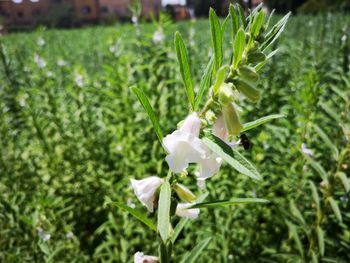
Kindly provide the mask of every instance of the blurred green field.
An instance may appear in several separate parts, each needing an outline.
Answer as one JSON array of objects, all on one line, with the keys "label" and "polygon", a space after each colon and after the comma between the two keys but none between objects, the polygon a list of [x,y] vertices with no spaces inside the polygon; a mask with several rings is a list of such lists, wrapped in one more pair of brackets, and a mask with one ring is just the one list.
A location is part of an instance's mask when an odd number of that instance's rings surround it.
[{"label": "blurred green field", "polygon": [[[143,251],[153,255],[157,253],[156,235],[146,232],[142,224],[116,208],[103,205],[106,196],[146,211],[135,198],[129,183],[129,178],[142,178],[153,175],[166,175],[167,165],[164,161],[165,156],[148,119],[136,97],[129,89],[134,85],[143,89],[150,99],[166,133],[173,132],[175,123],[186,117],[186,96],[176,60],[172,37],[176,29],[181,32],[187,45],[195,83],[199,84],[202,73],[211,53],[209,21],[204,20],[174,24],[164,23],[166,39],[162,43],[153,43],[152,37],[157,28],[152,24],[141,25],[139,37],[132,25],[122,25],[71,30],[45,30],[1,36],[0,41],[0,262],[132,262],[135,251]],[[253,144],[252,150],[241,152],[254,163],[264,177],[263,182],[256,182],[239,174],[227,166],[207,182],[208,200],[258,196],[270,200],[270,204],[254,204],[215,209],[202,209],[200,217],[186,226],[175,250],[175,262],[197,242],[208,236],[214,237],[198,262],[350,262],[350,209],[349,195],[350,155],[350,16],[341,14],[326,14],[315,16],[295,16],[291,18],[278,44],[279,51],[264,68],[259,87],[262,91],[262,98],[256,105],[240,100],[243,123],[271,114],[284,113],[286,118],[273,121],[247,133]],[[185,179],[196,184],[193,175]]]}]

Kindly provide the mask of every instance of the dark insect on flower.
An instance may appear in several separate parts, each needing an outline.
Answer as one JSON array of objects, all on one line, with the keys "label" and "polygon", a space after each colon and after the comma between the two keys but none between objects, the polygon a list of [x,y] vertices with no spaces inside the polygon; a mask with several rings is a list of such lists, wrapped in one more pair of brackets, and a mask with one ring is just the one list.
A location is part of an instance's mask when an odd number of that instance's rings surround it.
[{"label": "dark insect on flower", "polygon": [[252,145],[248,137],[243,133],[244,134],[240,134],[240,143],[244,148],[246,150],[250,149]]}]

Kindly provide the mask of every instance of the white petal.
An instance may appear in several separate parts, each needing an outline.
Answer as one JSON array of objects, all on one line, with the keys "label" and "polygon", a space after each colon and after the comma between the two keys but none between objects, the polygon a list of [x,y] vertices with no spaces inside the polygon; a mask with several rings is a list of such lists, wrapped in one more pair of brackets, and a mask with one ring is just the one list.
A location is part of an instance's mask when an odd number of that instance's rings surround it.
[{"label": "white petal", "polygon": [[145,205],[150,212],[153,212],[154,206],[153,208],[153,203],[155,199],[155,192],[164,181],[164,180],[158,177],[154,176],[139,180],[131,179],[131,183],[134,190],[135,194],[142,204]]},{"label": "white petal", "polygon": [[200,171],[199,178],[204,179],[211,177],[216,173],[218,172],[221,166],[222,160],[222,159],[217,156],[217,155],[213,153],[210,157],[205,159],[201,160],[200,165]]},{"label": "white petal", "polygon": [[144,253],[140,252],[136,252],[134,256],[134,263],[153,263],[158,262],[158,258],[153,256],[144,255]]},{"label": "white petal", "polygon": [[200,212],[201,211],[197,208],[189,209],[186,209],[193,204],[187,203],[178,203],[176,211],[176,215],[190,219],[196,219],[198,216]]},{"label": "white petal", "polygon": [[193,134],[196,137],[198,137],[200,132],[201,122],[200,117],[199,119],[198,113],[194,112],[187,116],[179,130],[185,132]]},{"label": "white petal", "polygon": [[216,121],[213,126],[213,134],[218,137],[222,140],[226,142],[228,142],[228,138],[229,138],[228,132],[224,121],[223,115],[220,115]]}]

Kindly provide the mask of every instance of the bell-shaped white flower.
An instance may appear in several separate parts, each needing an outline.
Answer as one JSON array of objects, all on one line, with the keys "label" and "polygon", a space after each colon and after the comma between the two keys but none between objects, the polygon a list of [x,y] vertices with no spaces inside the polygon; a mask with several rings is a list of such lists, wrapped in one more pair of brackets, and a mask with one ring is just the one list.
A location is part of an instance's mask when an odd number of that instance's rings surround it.
[{"label": "bell-shaped white flower", "polygon": [[306,144],[304,143],[302,143],[301,147],[301,151],[305,154],[311,157],[315,156],[314,155],[314,153],[312,149],[308,148]]},{"label": "bell-shaped white flower", "polygon": [[226,127],[225,122],[223,116],[224,115],[220,115],[217,119],[213,126],[213,134],[218,137],[222,140],[228,143],[229,136],[228,131]]},{"label": "bell-shaped white flower", "polygon": [[158,262],[158,258],[154,256],[144,255],[144,253],[142,252],[136,252],[134,256],[134,263],[153,263]]},{"label": "bell-shaped white flower", "polygon": [[178,203],[176,210],[176,215],[178,215],[178,216],[190,219],[196,219],[198,216],[200,212],[200,209],[198,208],[187,209],[193,204],[189,203]]},{"label": "bell-shaped white flower", "polygon": [[134,190],[135,194],[142,204],[147,207],[147,209],[151,212],[153,212],[154,208],[155,193],[158,188],[162,185],[164,181],[163,179],[156,176],[153,176],[140,180],[131,179],[131,184]]}]

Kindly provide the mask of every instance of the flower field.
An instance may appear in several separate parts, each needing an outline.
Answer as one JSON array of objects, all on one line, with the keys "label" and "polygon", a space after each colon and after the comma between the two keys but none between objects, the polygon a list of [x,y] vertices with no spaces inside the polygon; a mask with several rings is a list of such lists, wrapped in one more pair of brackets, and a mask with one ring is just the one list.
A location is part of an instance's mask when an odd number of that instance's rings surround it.
[{"label": "flower field", "polygon": [[[180,121],[188,116],[187,99],[174,45],[174,32],[179,31],[187,48],[189,64],[195,93],[200,89],[201,77],[213,52],[209,21],[205,19],[175,23],[162,16],[159,22],[138,25],[120,24],[108,27],[97,27],[69,30],[40,30],[30,33],[18,33],[1,36],[0,41],[0,262],[134,262],[134,254],[139,251],[149,255],[158,255],[158,243],[160,239],[155,232],[148,231],[144,224],[107,200],[124,204],[141,212],[155,222],[157,216],[146,210],[155,204],[144,207],[136,197],[129,179],[142,179],[153,176],[166,177],[170,163],[149,119],[132,88],[142,90],[147,96],[164,134],[172,134]],[[246,149],[240,145],[236,149],[256,167],[264,180],[254,180],[238,172],[223,161],[219,172],[206,181],[204,190],[196,186],[196,166],[190,165],[187,175],[181,174],[182,183],[198,196],[206,193],[205,201],[228,200],[235,198],[262,198],[270,202],[240,204],[224,207],[202,207],[197,219],[185,221],[172,252],[172,262],[193,262],[185,255],[205,239],[205,248],[194,262],[350,262],[350,16],[343,14],[324,14],[315,16],[291,16],[280,38],[268,50],[278,50],[261,70],[258,85],[260,99],[254,104],[244,96],[239,96],[237,109],[243,125],[268,115],[280,114],[276,118],[244,132],[251,145]],[[229,58],[232,51],[229,25],[227,33],[223,38],[223,58]],[[271,19],[275,24],[282,16],[275,15]],[[174,225],[180,221],[180,217],[173,217]]]}]

